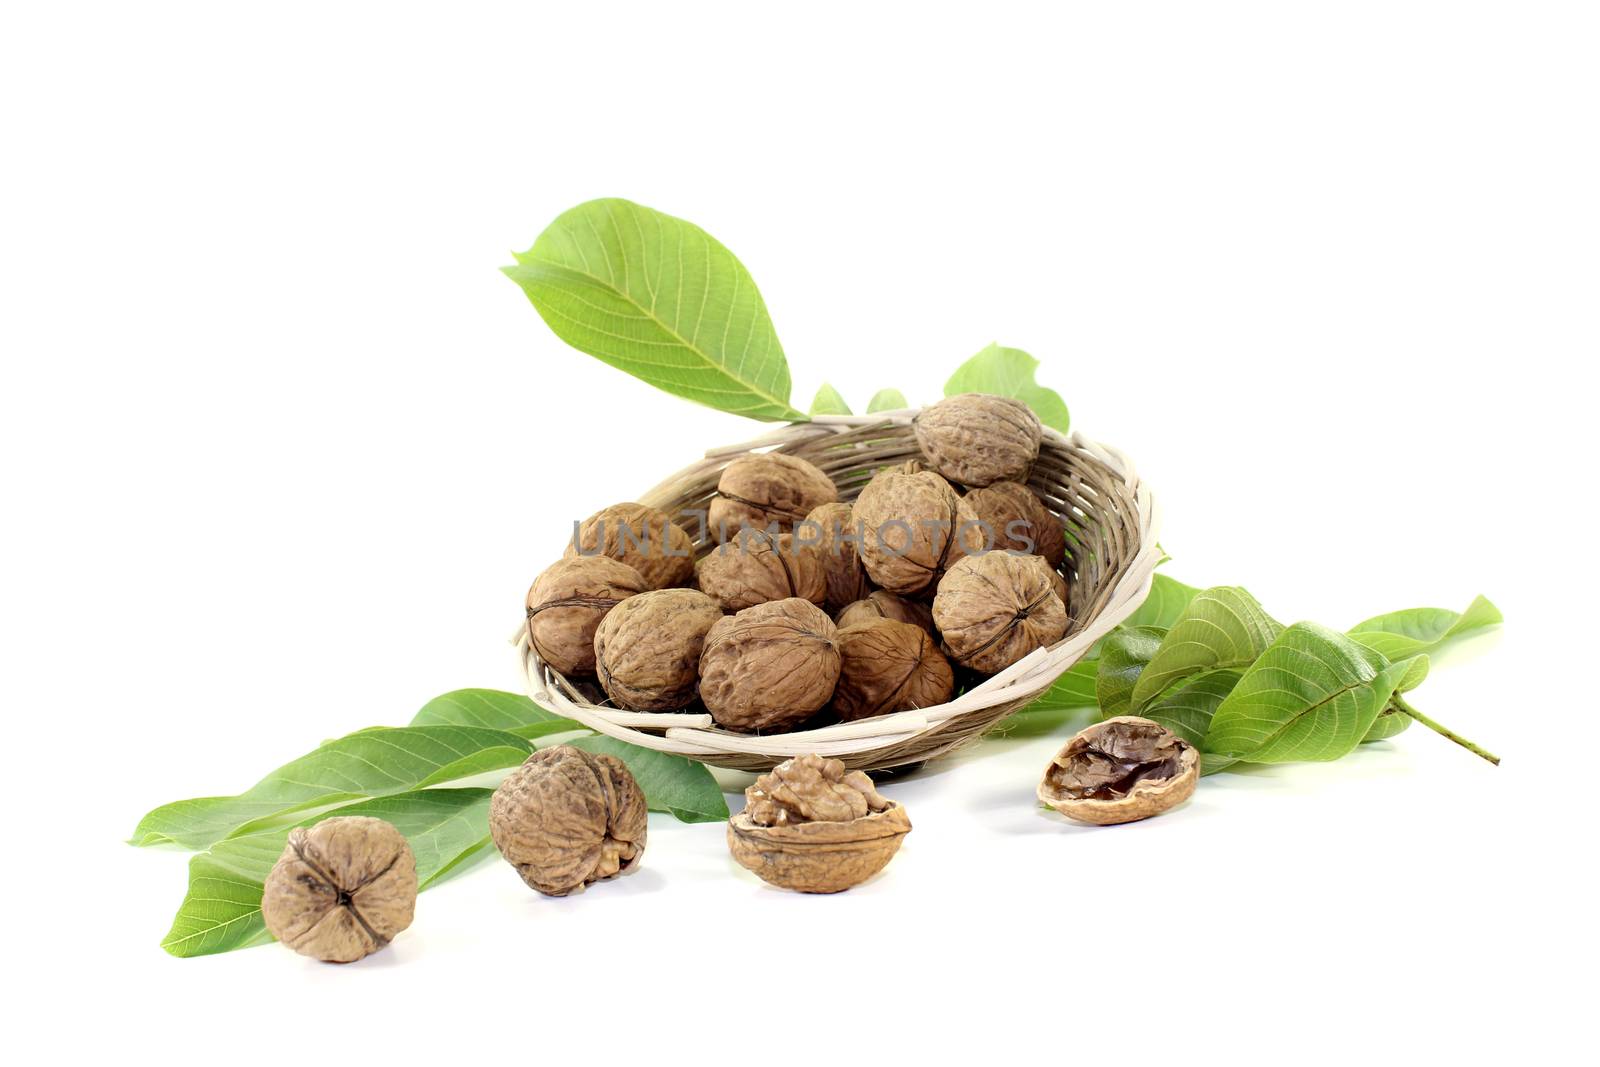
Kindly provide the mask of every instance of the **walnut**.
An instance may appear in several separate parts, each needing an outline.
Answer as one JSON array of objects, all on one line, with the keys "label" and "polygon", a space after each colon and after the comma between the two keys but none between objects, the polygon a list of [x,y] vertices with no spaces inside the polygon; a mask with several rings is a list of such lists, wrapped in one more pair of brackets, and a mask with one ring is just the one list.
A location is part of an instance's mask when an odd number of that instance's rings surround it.
[{"label": "walnut", "polygon": [[940,583],[932,613],[949,654],[956,662],[985,673],[996,673],[1038,648],[1052,644],[1063,637],[1069,622],[1065,606],[1053,587],[1046,564],[1037,556],[1014,556],[1004,552],[993,552],[964,558],[953,567]]},{"label": "walnut", "polygon": [[1038,418],[1024,402],[988,394],[970,393],[947,398],[923,410],[914,420],[914,429],[921,451],[931,466],[953,482],[970,487],[980,487],[1006,480],[1024,480],[1039,452],[1042,431]]},{"label": "walnut", "polygon": [[1030,489],[1021,483],[1006,481],[970,491],[964,498],[979,520],[986,525],[991,548],[1039,555],[1044,558],[1052,569],[1062,567],[1066,545],[1062,521],[1050,513],[1041,499]]},{"label": "walnut", "polygon": [[859,552],[870,579],[883,588],[899,594],[915,594],[936,584],[947,568],[967,552],[983,550],[983,536],[975,515],[943,477],[933,472],[908,473],[889,469],[874,476],[855,503],[853,515],[864,530]]},{"label": "walnut", "polygon": [[826,596],[827,587],[821,554],[814,545],[797,542],[794,534],[773,535],[761,529],[746,528],[736,534],[701,561],[696,575],[699,589],[717,601],[724,611],[733,612],[762,603],[796,597],[821,605]]},{"label": "walnut", "polygon": [[621,708],[645,711],[678,710],[695,700],[697,670],[706,634],[723,615],[717,603],[703,593],[685,588],[649,591],[626,599],[606,614],[595,633],[594,650],[598,678],[607,695]]},{"label": "walnut", "polygon": [[834,623],[817,607],[804,599],[792,598],[751,607],[719,620],[707,634],[700,660],[700,696],[716,722],[727,729],[748,732],[784,732],[800,724],[829,703],[839,676],[840,659]]},{"label": "walnut", "polygon": [[1036,793],[1041,802],[1075,820],[1100,826],[1144,819],[1175,807],[1193,795],[1200,773],[1200,755],[1193,746],[1154,721],[1132,716],[1119,716],[1091,726],[1074,736],[1056,755],[1047,769]]},{"label": "walnut", "polygon": [[503,781],[491,798],[489,819],[492,839],[501,853],[530,887],[548,896],[562,896],[588,885],[634,869],[642,859],[647,837],[646,797],[622,760],[563,745],[537,751]]},{"label": "walnut", "polygon": [[297,952],[326,962],[354,962],[382,948],[412,923],[418,887],[415,858],[406,838],[390,823],[371,817],[347,816],[326,819],[309,828],[291,829],[285,848],[264,883],[261,907],[264,923],[272,936]]},{"label": "walnut", "polygon": [[932,707],[949,701],[955,687],[952,668],[927,631],[915,625],[882,618],[839,629],[838,637],[841,659],[840,679],[833,698],[833,707],[842,720],[849,721],[901,710]]},{"label": "walnut", "polygon": [[723,471],[708,512],[708,522],[717,541],[725,541],[742,526],[762,528],[775,524],[779,532],[789,532],[817,506],[838,500],[837,488],[829,477],[809,462],[783,453],[756,453],[737,458]]},{"label": "walnut", "polygon": [[785,761],[746,789],[746,808],[728,821],[727,840],[735,860],[770,884],[806,893],[841,892],[872,877],[891,860],[911,826],[902,806],[879,795],[867,775],[859,771],[846,773],[841,761],[809,755]]},{"label": "walnut", "polygon": [[623,503],[608,507],[591,516],[578,526],[564,553],[567,558],[603,555],[632,566],[652,590],[692,585],[694,574],[694,555],[692,538],[684,529],[672,522],[667,514],[655,508],[636,503]]},{"label": "walnut", "polygon": [[620,601],[647,590],[644,579],[632,567],[605,556],[564,558],[545,570],[530,588],[526,602],[529,636],[534,649],[552,668],[564,674],[587,675],[595,673],[594,634],[605,614]]},{"label": "walnut", "polygon": [[813,509],[802,524],[797,527],[796,536],[802,540],[814,540],[820,557],[827,589],[824,605],[830,612],[836,612],[854,601],[867,596],[871,588],[857,549],[859,530],[853,518],[852,505],[833,501]]},{"label": "walnut", "polygon": [[836,625],[842,628],[881,618],[912,624],[920,627],[932,635],[937,636],[930,605],[882,590],[876,590],[840,610],[835,619]]}]

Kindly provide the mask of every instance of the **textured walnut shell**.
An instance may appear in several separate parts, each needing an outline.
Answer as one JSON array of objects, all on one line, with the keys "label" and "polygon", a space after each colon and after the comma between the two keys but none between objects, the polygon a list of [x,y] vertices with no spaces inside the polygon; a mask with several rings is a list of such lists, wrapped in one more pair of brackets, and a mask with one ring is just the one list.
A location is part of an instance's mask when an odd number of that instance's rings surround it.
[{"label": "textured walnut shell", "polygon": [[1041,802],[1074,820],[1099,826],[1141,820],[1166,811],[1187,800],[1195,790],[1200,773],[1200,754],[1194,747],[1159,724],[1140,717],[1120,716],[1092,725],[1074,736],[1056,755],[1047,768],[1036,793]]},{"label": "textured walnut shell", "polygon": [[914,420],[914,430],[922,453],[932,467],[954,483],[970,487],[982,487],[1001,481],[1023,481],[1037,457],[1041,439],[1041,424],[1028,405],[1013,399],[986,394],[970,393],[948,398],[923,410]]},{"label": "textured walnut shell", "polygon": [[837,612],[849,604],[868,595],[872,589],[856,547],[859,531],[854,519],[852,506],[848,503],[834,502],[819,506],[809,513],[804,524],[797,529],[797,537],[815,542],[821,561],[826,584],[825,608],[831,612]]},{"label": "textured walnut shell", "polygon": [[565,558],[604,555],[633,567],[646,582],[649,590],[690,586],[694,577],[694,555],[692,538],[663,511],[639,503],[623,503],[608,507],[591,516],[578,526],[564,552]]},{"label": "textured walnut shell", "polygon": [[958,663],[987,674],[1000,671],[1036,649],[1053,644],[1065,635],[1069,619],[1043,560],[1036,556],[1016,556],[997,551],[961,559],[941,581],[933,606],[934,619],[951,658]]},{"label": "textured walnut shell", "polygon": [[829,703],[839,676],[840,658],[834,624],[822,610],[806,600],[791,598],[748,608],[718,621],[706,636],[700,662],[700,696],[716,722],[727,729],[746,732],[784,732],[800,724]]},{"label": "textured walnut shell", "polygon": [[560,560],[537,577],[527,596],[526,607],[530,642],[543,660],[562,674],[591,675],[595,671],[594,635],[605,614],[624,599],[648,590],[644,579],[632,567],[605,556],[575,557]]},{"label": "textured walnut shell", "polygon": [[875,590],[840,610],[835,619],[836,625],[842,628],[882,618],[919,626],[931,635],[937,636],[930,605],[916,600],[912,600],[884,590]]},{"label": "textured walnut shell", "polygon": [[644,711],[667,711],[681,709],[694,701],[698,666],[706,635],[723,615],[718,603],[703,593],[689,588],[649,591],[626,599],[605,615],[595,633],[594,646],[597,676],[604,691],[621,708]]},{"label": "textured walnut shell", "polygon": [[989,548],[1035,554],[1044,558],[1052,569],[1061,567],[1065,557],[1066,542],[1062,523],[1033,491],[1021,483],[1006,481],[970,491],[964,498],[979,520],[985,524],[992,541]]},{"label": "textured walnut shell", "polygon": [[380,949],[412,923],[418,886],[414,854],[405,838],[392,824],[376,818],[349,816],[326,819],[311,827],[291,829],[285,849],[264,883],[261,910],[266,927],[273,937],[299,953],[329,962],[354,962]]},{"label": "textured walnut shell", "polygon": [[864,567],[873,582],[891,592],[910,596],[937,584],[946,569],[968,552],[982,550],[983,536],[975,515],[945,479],[930,470],[914,474],[891,469],[875,475],[855,501],[853,515],[864,531],[859,550]]},{"label": "textured walnut shell", "polygon": [[741,531],[704,558],[697,568],[697,583],[701,591],[714,598],[725,612],[736,612],[758,604],[795,597],[821,605],[826,598],[827,586],[821,554],[813,544],[797,543],[795,535],[786,533],[774,537],[768,532],[752,528]]},{"label": "textured walnut shell", "polygon": [[902,806],[879,795],[863,771],[846,773],[841,761],[810,755],[788,760],[761,777],[746,791],[747,807],[728,821],[727,841],[734,860],[772,885],[807,893],[836,893],[861,883],[880,871],[893,856],[912,826]]},{"label": "textured walnut shell", "polygon": [[719,479],[716,496],[709,505],[708,520],[716,540],[725,541],[743,526],[765,528],[775,524],[779,532],[789,532],[817,506],[838,500],[837,488],[826,474],[809,462],[783,453],[757,453],[743,456],[729,464]]},{"label": "textured walnut shell", "polygon": [[626,766],[617,758],[564,745],[537,751],[503,781],[491,798],[489,819],[492,839],[501,853],[530,887],[548,896],[562,896],[597,881],[608,879],[638,866],[648,837],[646,798]]},{"label": "textured walnut shell", "polygon": [[954,689],[953,669],[928,632],[916,625],[881,618],[839,629],[838,638],[841,660],[840,678],[833,699],[833,708],[842,720],[849,721],[902,710],[932,707],[949,701]]}]

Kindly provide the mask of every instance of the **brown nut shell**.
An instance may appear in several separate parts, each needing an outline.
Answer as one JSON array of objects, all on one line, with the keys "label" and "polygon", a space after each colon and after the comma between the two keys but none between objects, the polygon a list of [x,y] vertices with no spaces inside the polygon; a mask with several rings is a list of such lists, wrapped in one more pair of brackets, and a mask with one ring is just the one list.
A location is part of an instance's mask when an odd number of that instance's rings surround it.
[{"label": "brown nut shell", "polygon": [[716,496],[709,505],[708,520],[713,537],[724,542],[742,527],[768,528],[774,524],[779,532],[789,532],[817,506],[838,500],[837,488],[829,477],[813,464],[793,456],[776,452],[748,454],[735,460],[720,474]]},{"label": "brown nut shell", "polygon": [[879,795],[865,772],[845,772],[841,761],[810,755],[788,760],[761,777],[746,791],[746,809],[729,819],[727,841],[734,860],[772,885],[807,893],[836,893],[861,883],[880,871],[892,858],[912,826],[902,806]]},{"label": "brown nut shell", "polygon": [[592,675],[595,669],[594,635],[603,617],[618,603],[649,588],[642,577],[632,567],[606,556],[577,556],[557,561],[535,580],[525,600],[530,641],[541,658],[555,670],[568,675]]},{"label": "brown nut shell", "polygon": [[712,597],[725,612],[736,612],[758,604],[795,597],[821,605],[827,596],[827,581],[820,552],[814,545],[797,542],[795,535],[786,533],[774,537],[767,531],[751,528],[742,530],[704,558],[697,567],[697,583],[701,591]]},{"label": "brown nut shell", "polygon": [[1157,815],[1185,802],[1194,792],[1200,775],[1201,758],[1196,748],[1156,722],[1135,716],[1118,716],[1093,725],[1074,736],[1052,759],[1037,790],[1039,801],[1074,820],[1099,826],[1135,821]]},{"label": "brown nut shell", "polygon": [[849,721],[897,711],[931,707],[948,702],[955,688],[952,667],[927,631],[917,625],[884,619],[875,619],[840,629],[838,635],[841,663],[840,679],[833,698],[833,708],[842,720]]},{"label": "brown nut shell", "polygon": [[1063,524],[1031,489],[1018,482],[1004,481],[970,491],[964,499],[987,529],[991,542],[989,548],[1040,555],[1052,569],[1060,568],[1064,560],[1066,544]]},{"label": "brown nut shell", "polygon": [[863,531],[859,552],[870,579],[885,590],[911,596],[936,585],[947,569],[968,552],[982,551],[983,538],[976,516],[944,478],[931,471],[910,473],[891,469],[875,475],[855,501],[853,514]]},{"label": "brown nut shell", "polygon": [[311,827],[291,829],[285,849],[264,882],[261,909],[266,928],[273,937],[299,953],[328,962],[354,962],[382,948],[412,923],[418,886],[414,854],[404,836],[391,824],[374,817],[346,816],[326,819]]},{"label": "brown nut shell", "polygon": [[933,606],[933,615],[949,656],[957,663],[985,673],[996,673],[1037,649],[1053,644],[1064,636],[1070,619],[1042,558],[1035,556],[1016,556],[998,551],[964,558],[953,567],[941,582]]},{"label": "brown nut shell", "polygon": [[822,610],[807,600],[792,598],[751,607],[718,621],[706,636],[700,660],[700,697],[719,726],[742,732],[784,732],[800,724],[828,704],[839,678],[840,657],[834,624]]},{"label": "brown nut shell", "polygon": [[833,502],[814,508],[795,532],[801,541],[814,541],[821,560],[826,583],[826,595],[823,605],[829,612],[837,612],[849,604],[868,595],[872,588],[857,550],[859,531],[854,519],[852,504]]},{"label": "brown nut shell", "polygon": [[969,487],[987,486],[1000,481],[1024,481],[1039,452],[1042,431],[1038,418],[1026,404],[1013,399],[987,394],[971,393],[947,398],[923,410],[914,420],[915,434],[923,454],[932,467],[951,481]]},{"label": "brown nut shell", "polygon": [[724,615],[716,601],[695,589],[665,589],[645,592],[624,600],[604,616],[594,635],[596,674],[605,693],[621,708],[643,711],[669,711],[683,708],[695,700],[698,666],[706,635]]},{"label": "brown nut shell", "polygon": [[652,590],[692,585],[694,575],[693,539],[663,511],[643,504],[629,502],[610,506],[591,516],[577,527],[564,552],[564,557],[607,556],[633,567]]},{"label": "brown nut shell", "polygon": [[489,818],[492,840],[528,886],[547,896],[559,896],[634,869],[642,859],[647,837],[647,811],[645,797],[625,764],[610,755],[590,753],[567,744],[537,751],[503,781],[491,799]]},{"label": "brown nut shell", "polygon": [[861,599],[845,606],[835,617],[836,625],[842,628],[881,618],[919,626],[931,635],[937,636],[930,605],[921,601],[908,599],[884,590],[874,590]]}]

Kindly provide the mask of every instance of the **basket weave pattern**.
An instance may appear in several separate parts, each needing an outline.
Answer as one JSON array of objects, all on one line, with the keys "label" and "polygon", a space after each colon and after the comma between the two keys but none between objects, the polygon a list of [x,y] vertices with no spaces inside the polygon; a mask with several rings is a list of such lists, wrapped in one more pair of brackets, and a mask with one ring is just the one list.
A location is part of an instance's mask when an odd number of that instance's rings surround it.
[{"label": "basket weave pattern", "polygon": [[[1156,544],[1156,507],[1125,455],[1073,432],[1065,437],[1047,427],[1028,484],[1066,525],[1071,625],[1061,642],[1033,653],[940,706],[892,713],[858,721],[771,735],[740,734],[718,728],[703,710],[661,713],[630,712],[605,705],[598,687],[566,678],[545,664],[531,646],[525,625],[514,639],[530,697],[543,708],[630,743],[727,768],[761,772],[790,757],[814,753],[839,759],[850,769],[881,770],[935,758],[978,736],[1007,715],[1033,701],[1096,642],[1136,609],[1147,595],[1160,554]],[[915,410],[859,416],[818,416],[811,422],[786,425],[757,440],[713,450],[639,499],[676,518],[682,511],[705,513],[724,467],[744,453],[769,450],[791,453],[816,465],[833,479],[843,500],[852,502],[877,470],[921,457],[911,424]],[[716,547],[708,532],[687,527],[696,537],[697,556]]]}]

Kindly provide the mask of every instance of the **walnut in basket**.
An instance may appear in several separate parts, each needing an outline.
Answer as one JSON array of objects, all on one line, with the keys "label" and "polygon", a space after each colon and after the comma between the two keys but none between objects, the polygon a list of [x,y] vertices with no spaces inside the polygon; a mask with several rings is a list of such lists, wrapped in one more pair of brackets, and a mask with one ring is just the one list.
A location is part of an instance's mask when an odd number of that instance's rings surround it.
[{"label": "walnut in basket", "polygon": [[980,487],[1007,480],[1023,480],[1039,454],[1042,424],[1028,405],[1014,399],[987,394],[970,393],[948,398],[924,409],[914,419],[915,435],[923,454],[931,466],[953,482],[970,487]]},{"label": "walnut in basket", "polygon": [[725,541],[742,527],[766,528],[775,525],[779,532],[789,532],[817,506],[838,500],[837,489],[832,480],[818,468],[805,460],[782,453],[756,453],[743,456],[729,464],[719,478],[716,495],[709,505],[708,520],[713,536],[720,541]]},{"label": "walnut in basket", "polygon": [[596,631],[594,648],[597,676],[607,695],[621,708],[642,711],[670,711],[683,708],[695,699],[697,669],[707,633],[724,615],[715,601],[698,590],[668,589],[645,592],[626,599],[606,614]]},{"label": "walnut in basket", "polygon": [[746,527],[704,558],[697,567],[697,583],[701,591],[714,598],[725,612],[736,612],[758,604],[795,597],[820,605],[827,597],[827,580],[821,555],[815,544],[797,542],[795,534],[786,533],[775,536],[767,531]]},{"label": "walnut in basket", "polygon": [[944,478],[930,470],[914,473],[893,469],[877,473],[862,491],[854,506],[854,515],[864,532],[859,552],[870,579],[885,590],[912,596],[936,585],[947,569],[965,554],[983,549],[983,537],[976,516]]},{"label": "walnut in basket", "polygon": [[859,600],[845,606],[835,617],[836,625],[842,628],[877,619],[884,619],[913,624],[936,636],[936,631],[930,605],[916,600],[912,600],[884,590],[874,590]]},{"label": "walnut in basket", "polygon": [[604,508],[580,524],[563,553],[566,558],[604,555],[631,566],[642,576],[651,590],[692,585],[694,574],[693,542],[689,534],[658,509],[637,503],[623,503]]},{"label": "walnut in basket", "polygon": [[798,726],[826,705],[834,693],[841,665],[835,625],[820,608],[806,600],[791,598],[750,607],[718,621],[706,635],[700,661],[700,695],[712,717],[723,728],[744,732],[783,732]]},{"label": "walnut in basket", "polygon": [[632,567],[605,556],[582,556],[558,560],[535,580],[526,598],[529,638],[535,650],[552,668],[566,675],[592,675],[595,670],[594,637],[602,619],[617,603],[649,589],[645,581]]},{"label": "walnut in basket", "polygon": [[821,560],[826,582],[826,596],[823,604],[828,611],[837,612],[853,602],[867,596],[872,589],[857,550],[859,531],[854,519],[852,504],[833,501],[813,509],[797,530],[797,536],[814,541]]},{"label": "walnut in basket", "polygon": [[1061,520],[1052,514],[1033,490],[1018,482],[1004,481],[970,491],[964,498],[986,528],[991,540],[990,548],[1040,555],[1053,569],[1061,567],[1065,557],[1065,537]]},{"label": "walnut in basket", "polygon": [[838,640],[841,657],[841,676],[833,698],[833,708],[842,720],[849,721],[897,711],[932,707],[949,701],[955,688],[952,668],[928,632],[916,625],[879,618],[839,629]]},{"label": "walnut in basket", "polygon": [[933,616],[953,661],[984,673],[996,673],[1038,648],[1050,645],[1063,638],[1069,622],[1066,609],[1052,582],[1049,569],[1042,558],[996,551],[964,558],[951,568],[940,584],[933,606]]}]

